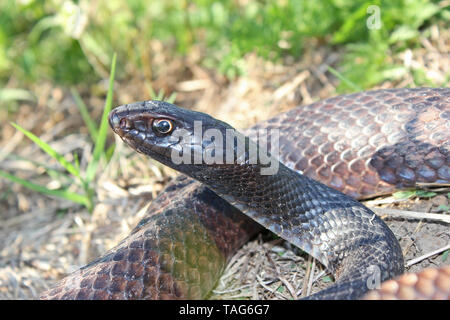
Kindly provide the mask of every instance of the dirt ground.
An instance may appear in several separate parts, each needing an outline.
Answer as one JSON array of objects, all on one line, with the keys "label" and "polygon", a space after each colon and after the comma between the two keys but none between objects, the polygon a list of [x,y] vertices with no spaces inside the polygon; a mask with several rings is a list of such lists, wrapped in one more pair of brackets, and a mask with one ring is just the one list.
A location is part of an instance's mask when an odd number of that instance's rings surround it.
[{"label": "dirt ground", "polygon": [[[132,151],[116,138],[117,146],[112,160],[102,171],[96,186],[98,201],[92,215],[78,205],[30,191],[4,179],[0,181],[0,299],[36,299],[41,292],[69,273],[86,264],[112,247],[127,235],[143,215],[148,204],[177,173]],[[263,61],[252,55],[246,57],[249,73],[230,82],[201,68],[191,61],[178,61],[168,62],[169,71],[164,78],[155,79],[155,87],[178,92],[177,104],[210,113],[238,128],[245,128],[257,122],[301,104],[306,104],[335,94],[336,81],[327,70],[327,65],[333,66],[339,58],[340,52],[325,51],[305,52],[301,62],[286,61],[278,65]],[[291,245],[264,231],[235,254],[210,298],[215,299],[293,299],[326,286],[331,280],[330,276],[322,272],[322,266]],[[419,213],[433,213],[448,217],[449,196],[450,188],[444,186],[434,190],[436,195],[430,198],[413,198],[406,200],[399,200],[390,195],[370,200],[365,205],[395,209],[380,214],[400,241],[410,271],[417,271],[429,266],[449,264],[448,258],[450,235],[448,223],[434,218],[423,218]],[[21,104],[13,120],[36,134],[72,162],[74,152],[80,155],[81,167],[85,166],[92,147],[87,131],[69,90],[42,82],[33,89],[40,94],[37,105]],[[1,128],[0,168],[49,187],[58,188],[58,180],[49,177],[41,166],[31,163],[27,158],[57,168],[57,164],[8,124]],[[403,54],[392,58],[426,70],[437,79],[444,79],[450,72],[450,35],[441,29],[440,37],[423,38],[424,45],[409,53],[407,59]],[[116,85],[116,103],[120,104],[149,98],[141,95],[142,85],[137,81]],[[414,85],[413,78],[407,73],[402,79],[384,83],[379,88],[404,87]],[[87,105],[92,106],[92,116],[100,115],[103,100],[96,96],[84,97]],[[190,71],[189,77],[177,73],[180,63],[185,63]],[[398,210],[407,210],[418,216],[409,218],[397,215]],[[439,249],[438,253],[423,257]]]}]

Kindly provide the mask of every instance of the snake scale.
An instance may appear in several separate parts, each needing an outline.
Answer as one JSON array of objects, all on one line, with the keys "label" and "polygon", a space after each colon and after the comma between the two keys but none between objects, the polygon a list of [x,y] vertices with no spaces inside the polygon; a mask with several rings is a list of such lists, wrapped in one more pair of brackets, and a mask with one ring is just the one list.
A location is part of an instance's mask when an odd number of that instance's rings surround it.
[{"label": "snake scale", "polygon": [[[151,203],[145,216],[126,239],[99,258],[59,281],[54,287],[40,295],[43,299],[203,299],[213,288],[232,254],[263,226],[312,255],[333,273],[336,283],[309,297],[313,299],[354,299],[363,297],[371,288],[374,279],[382,282],[402,274],[404,270],[403,256],[397,239],[381,219],[355,199],[388,192],[398,188],[413,187],[418,182],[450,183],[450,88],[417,88],[367,91],[334,97],[288,111],[245,131],[246,136],[235,131],[227,124],[202,113],[186,110],[164,102],[154,101],[139,102],[118,107],[111,112],[109,120],[114,132],[133,148],[183,173],[174,181]],[[392,280],[383,283],[380,290],[370,292],[367,298],[448,298],[450,290],[450,268],[425,270],[417,275],[404,275],[398,281]],[[191,158],[211,147],[223,146],[234,158],[233,163],[173,163],[172,152],[192,151]],[[279,133],[279,161],[274,174],[260,174],[269,165],[260,158],[252,162],[248,150],[271,151],[271,139],[277,129]],[[194,133],[195,121],[200,121],[203,132],[214,129],[225,136],[228,129],[236,133],[231,148],[218,138],[198,141]],[[268,130],[268,148],[254,142],[263,128]],[[188,144],[173,138],[174,134],[181,131],[192,138]],[[277,161],[275,155],[268,154],[269,160]],[[222,156],[216,150],[210,156]],[[244,149],[238,147],[239,142],[243,142]]]}]

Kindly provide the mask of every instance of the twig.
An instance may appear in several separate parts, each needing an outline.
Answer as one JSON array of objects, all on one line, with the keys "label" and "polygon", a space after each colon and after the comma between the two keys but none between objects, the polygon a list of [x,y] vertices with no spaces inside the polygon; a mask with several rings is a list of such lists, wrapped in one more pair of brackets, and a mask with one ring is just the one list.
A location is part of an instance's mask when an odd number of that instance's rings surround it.
[{"label": "twig", "polygon": [[316,259],[314,258],[313,258],[310,277],[309,278],[307,292],[307,296],[309,296],[310,295],[313,283],[314,276],[316,263]]},{"label": "twig", "polygon": [[373,207],[374,205],[387,204],[392,204],[406,202],[410,199],[405,198],[399,199],[395,199],[392,195],[391,197],[381,198],[379,198],[371,200],[366,200],[365,205],[369,207]]},{"label": "twig", "polygon": [[423,260],[440,253],[442,252],[450,249],[450,244],[447,245],[439,249],[433,251],[421,256],[414,259],[409,260],[406,264],[406,267],[410,267],[410,266],[415,264]]},{"label": "twig", "polygon": [[384,215],[396,216],[401,217],[415,219],[424,219],[444,222],[446,223],[450,223],[450,215],[438,214],[420,212],[410,211],[409,211],[385,208],[376,208],[372,207],[371,209],[377,213],[377,214]]},{"label": "twig", "polygon": [[427,183],[417,182],[416,184],[417,186],[422,188],[426,188],[445,187],[450,187],[450,183]]},{"label": "twig", "polygon": [[[268,291],[272,293],[272,294],[276,294],[276,290],[275,290],[271,288],[266,285],[267,281],[265,283],[258,274],[257,276],[256,274],[256,276],[258,283]],[[269,281],[269,283],[273,282],[275,281]]]},{"label": "twig", "polygon": [[317,281],[323,276],[326,274],[327,274],[328,271],[326,269],[321,271],[320,272],[315,278],[314,277],[313,283]]},{"label": "twig", "polygon": [[307,295],[307,288],[308,280],[310,275],[311,269],[311,261],[312,257],[309,255],[308,254],[307,267],[306,272],[303,281],[303,283],[301,291],[301,296],[304,297]]},{"label": "twig", "polygon": [[415,239],[414,235],[420,230],[423,225],[423,220],[419,221],[419,222],[414,230],[410,236],[409,234],[408,241],[409,239],[409,244],[405,246],[405,248],[403,251],[403,255],[406,256],[406,255],[412,246],[415,245]]},{"label": "twig", "polygon": [[310,73],[307,69],[296,76],[293,80],[286,83],[277,89],[273,94],[274,100],[279,100],[286,96],[288,94],[293,91],[305,80],[310,76]]},{"label": "twig", "polygon": [[24,134],[20,131],[17,130],[13,137],[9,139],[7,143],[0,149],[0,162],[6,158],[16,147],[22,140]]},{"label": "twig", "polygon": [[211,81],[208,79],[194,79],[196,80],[191,80],[185,81],[178,83],[176,87],[177,91],[191,92],[194,91],[203,90],[207,88],[207,87],[211,85]]},{"label": "twig", "polygon": [[[212,290],[213,293],[218,294],[224,294],[233,292],[238,291],[251,287],[253,284],[252,282],[251,284],[247,284],[236,288],[234,288],[223,290]],[[269,280],[271,281],[266,281],[265,284],[269,284],[273,282],[273,280]]]},{"label": "twig", "polygon": [[286,286],[294,300],[297,300],[298,298],[298,297],[294,289],[290,283],[285,279],[283,277],[279,276],[279,280]]}]

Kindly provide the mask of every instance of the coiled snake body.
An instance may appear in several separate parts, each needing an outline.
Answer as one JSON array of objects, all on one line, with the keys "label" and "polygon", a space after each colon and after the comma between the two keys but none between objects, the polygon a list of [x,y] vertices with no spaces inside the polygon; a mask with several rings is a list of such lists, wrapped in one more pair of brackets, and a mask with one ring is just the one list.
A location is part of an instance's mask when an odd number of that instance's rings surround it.
[{"label": "coiled snake body", "polygon": [[[122,242],[103,256],[58,282],[55,287],[42,294],[43,299],[149,299],[204,298],[214,286],[231,254],[263,226],[314,256],[334,274],[337,283],[309,298],[352,299],[361,297],[372,288],[371,283],[384,281],[403,273],[403,257],[398,241],[386,225],[371,211],[353,199],[391,191],[395,188],[412,187],[417,182],[450,182],[450,88],[420,88],[370,91],[336,97],[289,111],[246,131],[247,136],[256,140],[259,129],[268,129],[269,143],[275,129],[279,129],[280,162],[275,173],[261,175],[261,169],[267,168],[267,162],[251,162],[249,150],[267,151],[261,146],[237,132],[230,150],[225,140],[198,140],[194,134],[196,121],[200,121],[203,132],[213,129],[225,136],[230,126],[205,114],[179,108],[167,103],[156,101],[139,102],[115,108],[110,115],[111,128],[131,147],[195,179],[180,176],[153,201],[146,216]],[[219,146],[233,155],[233,163],[173,163],[173,152],[192,151],[191,161],[197,152],[203,154],[212,146]],[[180,138],[174,140],[175,132],[192,138],[189,144]],[[441,270],[449,283],[449,268]],[[239,140],[246,148],[238,148]],[[450,291],[447,286],[440,291]]]}]

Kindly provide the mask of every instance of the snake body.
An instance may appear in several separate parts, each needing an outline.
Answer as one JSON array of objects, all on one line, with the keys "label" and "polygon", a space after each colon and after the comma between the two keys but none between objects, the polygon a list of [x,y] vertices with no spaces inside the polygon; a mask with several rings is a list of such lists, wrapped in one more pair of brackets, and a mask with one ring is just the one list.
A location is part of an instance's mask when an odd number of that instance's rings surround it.
[{"label": "snake body", "polygon": [[[269,131],[279,129],[280,164],[277,173],[262,176],[259,171],[266,166],[260,162],[250,163],[248,154],[235,146],[232,150],[235,160],[233,164],[174,164],[170,159],[171,150],[180,150],[181,144],[169,139],[171,134],[155,133],[154,121],[168,120],[176,130],[183,129],[192,133],[195,121],[200,119],[204,130],[213,128],[224,133],[231,126],[204,114],[179,108],[163,102],[151,101],[135,103],[116,108],[110,115],[110,123],[114,131],[133,148],[191,177],[180,176],[152,202],[145,217],[127,238],[103,256],[58,282],[55,287],[41,294],[43,299],[150,299],[203,298],[211,291],[232,253],[264,226],[314,256],[334,274],[337,283],[309,298],[334,299],[358,299],[370,289],[373,280],[385,281],[403,273],[403,257],[398,241],[386,225],[371,211],[353,199],[388,192],[394,189],[413,186],[418,182],[450,182],[450,88],[419,88],[370,91],[335,97],[295,109],[259,124],[245,132],[250,139],[238,133],[236,139],[244,141],[246,147],[260,148],[254,141],[262,128]],[[194,141],[190,149],[204,151],[208,144]]]}]

